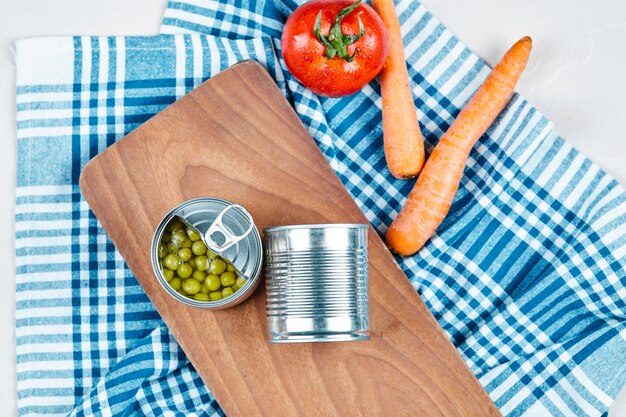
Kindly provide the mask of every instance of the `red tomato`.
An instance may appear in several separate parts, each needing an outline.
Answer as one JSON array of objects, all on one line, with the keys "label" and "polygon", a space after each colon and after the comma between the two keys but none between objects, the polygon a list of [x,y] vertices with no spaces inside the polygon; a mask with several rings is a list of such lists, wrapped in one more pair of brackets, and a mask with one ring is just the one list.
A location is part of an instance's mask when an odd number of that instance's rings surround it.
[{"label": "red tomato", "polygon": [[[380,17],[370,6],[349,0],[313,0],[300,6],[291,14],[286,23],[281,37],[282,53],[287,67],[294,77],[316,94],[333,97],[338,97],[352,94],[360,90],[379,73],[383,66],[388,52],[388,42],[386,29]],[[319,36],[315,33],[317,28]]]}]

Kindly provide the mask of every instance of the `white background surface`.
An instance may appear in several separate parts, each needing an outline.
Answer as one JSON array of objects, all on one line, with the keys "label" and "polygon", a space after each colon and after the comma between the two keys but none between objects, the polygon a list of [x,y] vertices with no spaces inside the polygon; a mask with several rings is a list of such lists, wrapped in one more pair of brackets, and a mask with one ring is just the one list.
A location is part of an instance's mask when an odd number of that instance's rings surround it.
[{"label": "white background surface", "polygon": [[[576,0],[499,0],[421,0],[425,5],[473,50],[493,65],[510,45],[523,35],[531,35],[534,41],[533,56],[517,90],[555,123],[557,130],[575,146],[619,180],[622,185],[626,185],[626,132],[621,124],[626,117],[626,3],[622,0],[606,0],[599,2]],[[23,37],[78,34],[111,35],[157,35],[166,0],[0,0],[0,416],[16,415],[14,349],[14,197],[16,153],[15,136],[15,104],[13,59],[9,48],[12,41]],[[622,391],[611,412],[611,417],[626,416],[626,391]]]}]

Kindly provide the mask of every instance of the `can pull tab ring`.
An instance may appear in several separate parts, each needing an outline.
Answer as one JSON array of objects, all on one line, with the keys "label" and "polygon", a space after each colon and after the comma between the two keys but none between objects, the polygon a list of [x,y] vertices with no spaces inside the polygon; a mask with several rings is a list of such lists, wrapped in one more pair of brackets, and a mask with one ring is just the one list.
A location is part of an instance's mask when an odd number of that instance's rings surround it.
[{"label": "can pull tab ring", "polygon": [[[214,222],[210,226],[204,236],[204,240],[208,248],[219,254],[226,250],[238,242],[246,238],[253,228],[254,224],[251,216],[241,205],[233,204],[224,208],[217,216]],[[224,215],[229,209],[238,209],[242,212],[249,222],[250,225],[246,231],[239,235],[235,235],[227,229],[222,220]]]}]

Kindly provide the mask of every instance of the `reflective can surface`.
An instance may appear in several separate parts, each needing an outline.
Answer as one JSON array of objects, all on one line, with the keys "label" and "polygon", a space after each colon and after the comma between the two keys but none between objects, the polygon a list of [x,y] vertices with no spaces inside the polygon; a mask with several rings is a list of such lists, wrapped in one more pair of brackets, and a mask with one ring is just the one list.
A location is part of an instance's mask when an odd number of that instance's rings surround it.
[{"label": "reflective can surface", "polygon": [[[223,210],[234,204],[229,201],[213,197],[203,197],[188,200],[175,207],[162,219],[153,236],[151,256],[154,273],[162,286],[170,295],[179,301],[195,307],[214,309],[222,309],[238,305],[250,296],[258,286],[260,280],[263,257],[262,243],[258,230],[251,221],[249,215],[236,207],[226,211]],[[247,281],[243,287],[229,297],[215,301],[198,301],[185,297],[177,292],[167,283],[161,271],[158,260],[158,247],[167,224],[177,215],[204,234],[223,211],[222,225],[235,235],[243,234],[252,227],[252,229],[245,238],[237,242],[219,255],[230,261]]]},{"label": "reflective can surface", "polygon": [[276,343],[369,340],[367,224],[321,224],[316,225],[281,226],[263,229],[266,241],[265,254],[268,328],[270,341]]}]

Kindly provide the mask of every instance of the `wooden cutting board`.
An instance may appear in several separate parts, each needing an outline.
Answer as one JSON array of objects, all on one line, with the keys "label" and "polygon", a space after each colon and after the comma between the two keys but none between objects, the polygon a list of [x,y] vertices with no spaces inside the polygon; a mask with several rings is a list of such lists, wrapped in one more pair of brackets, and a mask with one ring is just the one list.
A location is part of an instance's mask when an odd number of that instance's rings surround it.
[{"label": "wooden cutting board", "polygon": [[170,297],[158,284],[150,263],[151,240],[158,223],[171,208],[185,200],[201,196],[219,196],[247,207],[260,231],[266,226],[315,223],[368,223],[266,71],[256,62],[245,61],[215,76],[94,158],[83,170],[80,187],[88,203],[154,305],[228,416],[375,416],[386,417],[449,416],[497,416],[501,415],[460,357],[374,230],[369,231],[371,341],[269,345],[266,334],[265,293],[263,286],[244,304],[224,311],[210,311],[188,307]]}]

